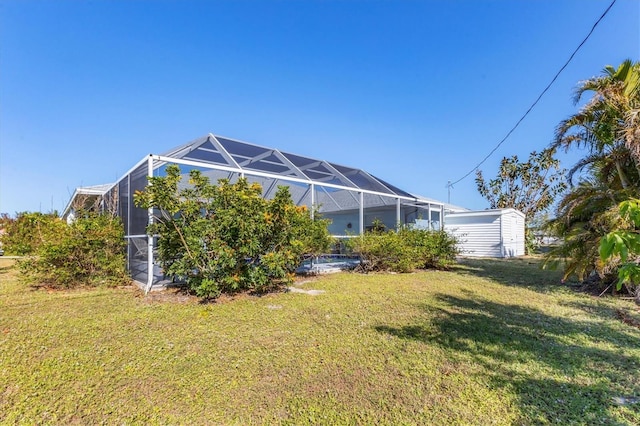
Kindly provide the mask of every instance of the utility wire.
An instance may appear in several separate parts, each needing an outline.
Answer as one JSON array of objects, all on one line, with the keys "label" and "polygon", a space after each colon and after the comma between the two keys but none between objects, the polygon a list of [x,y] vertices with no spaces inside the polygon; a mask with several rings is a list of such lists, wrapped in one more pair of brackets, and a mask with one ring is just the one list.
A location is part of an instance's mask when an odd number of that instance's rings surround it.
[{"label": "utility wire", "polygon": [[450,181],[446,184],[449,188],[463,180],[476,170],[501,146],[519,126],[523,120],[524,120],[537,104],[545,93],[547,92],[562,72],[569,64],[580,49],[590,37],[599,23],[607,14],[616,2],[618,0],[613,0],[611,3],[594,24],[587,35],[573,52],[563,66],[558,71],[553,78],[527,110],[497,145],[471,170],[459,179],[451,183]]}]

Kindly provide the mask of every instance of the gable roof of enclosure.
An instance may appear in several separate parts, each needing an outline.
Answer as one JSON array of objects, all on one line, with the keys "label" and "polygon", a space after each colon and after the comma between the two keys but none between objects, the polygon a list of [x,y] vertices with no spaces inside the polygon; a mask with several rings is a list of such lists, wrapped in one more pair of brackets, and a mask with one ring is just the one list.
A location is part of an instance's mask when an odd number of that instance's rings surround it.
[{"label": "gable roof of enclosure", "polygon": [[[444,203],[427,198],[411,194],[361,169],[341,165],[327,161],[290,153],[212,134],[208,134],[159,155],[149,154],[154,161],[153,169],[156,169],[167,163],[174,163],[197,167],[201,167],[241,174],[298,183],[305,185],[313,184],[324,188],[325,192],[340,190],[363,193],[387,198],[398,198],[411,202],[422,204],[444,205]],[[328,197],[345,209],[353,208],[358,205],[358,200],[345,197],[346,193],[341,196],[332,192]],[[98,186],[101,193],[106,194],[115,184]],[[148,157],[135,165],[123,178],[146,162]],[[67,215],[74,201],[72,196],[63,215]]]},{"label": "gable roof of enclosure", "polygon": [[80,187],[76,188],[65,208],[61,217],[66,218],[72,209],[73,208],[77,209],[79,204],[84,208],[91,204],[96,198],[104,196],[116,183],[112,183],[108,184],[104,184]]},{"label": "gable roof of enclosure", "polygon": [[281,179],[308,184],[314,183],[324,186],[378,194],[415,200],[417,197],[395,186],[360,169],[349,167],[326,161],[284,152],[277,149],[264,147],[220,136],[209,134],[153,158],[160,161],[173,162],[182,162],[193,165],[209,164],[216,168],[228,171]]}]

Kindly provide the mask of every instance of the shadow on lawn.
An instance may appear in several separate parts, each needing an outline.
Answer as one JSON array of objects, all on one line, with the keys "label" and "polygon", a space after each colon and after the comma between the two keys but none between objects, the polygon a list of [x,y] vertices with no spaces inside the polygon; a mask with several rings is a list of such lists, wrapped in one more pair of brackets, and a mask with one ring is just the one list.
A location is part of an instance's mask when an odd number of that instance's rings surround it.
[{"label": "shadow on lawn", "polygon": [[604,318],[615,318],[617,315],[617,309],[610,305],[603,303],[597,303],[597,301],[590,303],[587,301],[580,301],[572,300],[574,301],[560,302],[560,305],[569,307],[580,310],[584,312],[589,315],[593,315],[598,316]]},{"label": "shadow on lawn", "polygon": [[9,272],[13,269],[13,266],[3,266],[5,267],[0,267],[0,274],[5,274]]},{"label": "shadow on lawn", "polygon": [[[640,337],[617,330],[605,322],[574,321],[546,314],[540,311],[518,305],[500,304],[485,300],[438,295],[438,306],[447,305],[442,309],[429,304],[422,307],[430,314],[422,324],[413,324],[400,327],[381,325],[375,327],[377,331],[398,337],[441,346],[453,358],[465,363],[470,361],[483,365],[493,386],[515,392],[522,414],[519,423],[586,424],[624,424],[610,414],[614,397],[640,396],[640,387],[634,377],[640,358],[626,355],[617,350],[608,350],[592,346],[584,341],[610,342],[617,347],[640,347]],[[572,380],[577,376],[594,377],[597,384],[582,385],[583,379]],[[637,404],[626,408],[633,411],[636,421],[640,416],[640,408]]]},{"label": "shadow on lawn", "polygon": [[561,282],[562,274],[561,270],[550,270],[541,268],[542,260],[537,258],[526,257],[524,258],[498,259],[478,259],[466,258],[461,260],[460,263],[452,268],[455,272],[466,275],[489,279],[505,285],[523,287],[539,292],[546,293],[551,292],[564,287]]}]

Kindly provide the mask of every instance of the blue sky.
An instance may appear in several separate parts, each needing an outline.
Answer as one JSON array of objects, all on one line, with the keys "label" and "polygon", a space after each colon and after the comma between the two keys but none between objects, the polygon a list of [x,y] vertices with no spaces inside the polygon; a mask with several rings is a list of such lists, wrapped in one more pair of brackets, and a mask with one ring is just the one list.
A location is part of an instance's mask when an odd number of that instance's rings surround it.
[{"label": "blue sky", "polygon": [[[474,167],[511,128],[563,64],[611,0],[310,1],[5,1],[0,1],[0,212],[63,210],[74,187],[113,182],[148,153],[161,153],[209,132],[363,169],[408,191],[447,201],[447,181],[455,181]],[[495,175],[501,157],[517,154],[522,158],[548,145],[558,122],[573,112],[572,93],[579,81],[598,74],[606,64],[618,65],[625,58],[640,59],[640,1],[618,0],[570,65],[512,137],[481,167],[487,177]],[[475,209],[489,207],[477,192],[472,175],[452,188],[450,202]],[[569,167],[580,153],[562,155],[563,166]]]}]

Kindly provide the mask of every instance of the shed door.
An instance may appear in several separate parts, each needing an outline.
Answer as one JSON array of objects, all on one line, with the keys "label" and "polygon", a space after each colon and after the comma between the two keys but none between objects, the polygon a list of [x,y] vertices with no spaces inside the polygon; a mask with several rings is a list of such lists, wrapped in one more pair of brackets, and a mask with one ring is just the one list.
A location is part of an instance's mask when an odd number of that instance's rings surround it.
[{"label": "shed door", "polygon": [[512,242],[511,246],[512,252],[512,256],[517,256],[518,254],[518,239],[519,235],[518,228],[518,223],[517,218],[513,217],[510,221],[511,231],[511,238]]}]

